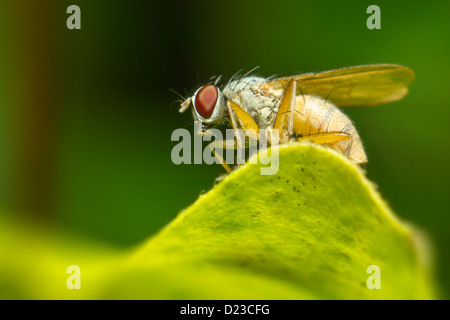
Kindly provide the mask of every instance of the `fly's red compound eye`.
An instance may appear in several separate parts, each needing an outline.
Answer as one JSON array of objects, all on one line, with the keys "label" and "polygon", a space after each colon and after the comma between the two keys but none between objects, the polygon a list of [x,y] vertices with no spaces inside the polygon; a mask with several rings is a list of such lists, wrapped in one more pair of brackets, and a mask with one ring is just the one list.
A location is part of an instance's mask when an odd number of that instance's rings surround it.
[{"label": "fly's red compound eye", "polygon": [[214,111],[218,98],[218,88],[214,85],[205,85],[196,94],[194,103],[197,113],[201,116],[206,119],[210,118]]}]

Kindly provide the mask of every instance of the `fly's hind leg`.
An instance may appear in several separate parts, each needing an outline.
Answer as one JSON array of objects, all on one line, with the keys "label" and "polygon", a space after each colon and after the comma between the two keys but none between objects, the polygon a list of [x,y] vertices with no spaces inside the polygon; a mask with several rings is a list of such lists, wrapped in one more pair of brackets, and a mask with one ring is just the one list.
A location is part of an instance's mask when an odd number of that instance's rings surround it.
[{"label": "fly's hind leg", "polygon": [[316,144],[324,144],[331,145],[341,141],[349,141],[349,143],[345,151],[344,155],[347,157],[349,156],[352,144],[352,137],[349,133],[341,132],[327,132],[323,133],[313,134],[311,135],[298,137],[297,140],[300,141],[308,141],[312,142]]},{"label": "fly's hind leg", "polygon": [[345,140],[349,140],[351,139],[351,135],[347,133],[341,132],[326,132],[324,133],[313,134],[306,136],[302,136],[297,138],[298,141],[308,141],[312,142],[316,144],[329,144],[334,143]]}]

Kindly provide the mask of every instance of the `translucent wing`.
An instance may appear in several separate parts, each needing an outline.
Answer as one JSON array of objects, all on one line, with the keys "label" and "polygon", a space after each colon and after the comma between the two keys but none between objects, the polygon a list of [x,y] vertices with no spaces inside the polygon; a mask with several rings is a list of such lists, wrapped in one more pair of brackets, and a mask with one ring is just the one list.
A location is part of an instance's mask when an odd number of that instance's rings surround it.
[{"label": "translucent wing", "polygon": [[302,74],[297,76],[274,79],[261,85],[261,89],[265,90],[286,88],[292,78],[297,81],[297,94],[310,94],[322,97],[327,99],[339,106],[369,106],[382,104],[395,101],[404,97],[408,91],[408,86],[414,78],[414,74],[412,70],[404,66],[391,64],[378,64],[374,65],[366,65],[350,67],[317,73]]}]

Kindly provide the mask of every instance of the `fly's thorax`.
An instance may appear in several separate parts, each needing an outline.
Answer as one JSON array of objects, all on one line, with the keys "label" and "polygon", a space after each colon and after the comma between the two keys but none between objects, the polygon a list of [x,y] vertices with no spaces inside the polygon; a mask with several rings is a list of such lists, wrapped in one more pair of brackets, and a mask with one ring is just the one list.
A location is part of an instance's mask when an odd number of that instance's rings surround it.
[{"label": "fly's thorax", "polygon": [[259,128],[266,128],[272,126],[277,113],[280,100],[279,97],[284,93],[280,90],[274,91],[267,91],[260,88],[262,84],[266,82],[266,79],[258,77],[246,77],[241,79],[232,81],[223,89],[223,93],[226,99],[230,99],[246,111],[255,121],[258,125]]}]

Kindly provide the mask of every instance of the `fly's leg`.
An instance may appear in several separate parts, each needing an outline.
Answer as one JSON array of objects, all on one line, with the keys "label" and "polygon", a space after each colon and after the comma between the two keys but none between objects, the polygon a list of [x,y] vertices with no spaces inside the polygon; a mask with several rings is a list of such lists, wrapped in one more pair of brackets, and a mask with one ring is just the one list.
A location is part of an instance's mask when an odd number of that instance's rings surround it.
[{"label": "fly's leg", "polygon": [[316,144],[326,144],[334,150],[333,144],[342,141],[349,141],[348,145],[342,153],[345,157],[349,158],[349,157],[353,142],[352,136],[348,133],[342,132],[327,132],[325,133],[320,133],[307,136],[303,136],[296,139],[299,141],[308,141],[312,142]]},{"label": "fly's leg", "polygon": [[[232,171],[229,165],[225,161],[225,159],[219,154],[215,152],[215,148],[226,149],[238,149],[238,162],[239,164],[239,157],[241,154],[239,151],[245,146],[245,142],[244,142],[238,127],[237,121],[239,121],[240,126],[244,131],[250,139],[259,140],[259,127],[251,116],[243,109],[238,105],[231,100],[227,100],[226,103],[228,110],[235,138],[231,140],[225,140],[213,141],[209,146],[214,155],[222,165],[228,172]],[[206,131],[201,134],[208,134],[208,131]]]},{"label": "fly's leg", "polygon": [[[349,142],[346,147],[344,151],[343,152],[344,155],[348,158],[349,158],[351,149],[352,149],[353,141],[353,139],[350,139]],[[329,146],[333,148],[334,149],[336,148],[332,145],[334,144],[329,144]]]},{"label": "fly's leg", "polygon": [[346,140],[350,140],[350,145],[349,143],[350,148],[347,148],[346,152],[348,157],[348,155],[351,147],[351,138],[352,138],[350,134],[343,132],[324,132],[326,133],[322,133],[314,134],[306,136],[298,137],[297,140],[300,141],[308,141],[312,142],[316,144],[332,144],[337,142]]},{"label": "fly's leg", "polygon": [[222,156],[216,152],[215,153],[215,149],[210,147],[211,150],[214,155],[218,160],[223,167],[225,168],[228,173],[232,171],[228,164],[227,164]]},{"label": "fly's leg", "polygon": [[239,164],[244,162],[243,161],[241,150],[245,145],[245,141],[242,140],[241,132],[238,129],[236,118],[239,122],[241,127],[250,140],[250,145],[255,145],[256,141],[259,140],[259,128],[257,124],[253,118],[243,109],[238,105],[231,100],[227,100],[226,105],[227,105],[237,144],[238,152],[237,160]]},{"label": "fly's leg", "polygon": [[[221,155],[216,152],[215,153],[215,148],[227,149],[231,148],[235,148],[234,143],[234,139],[232,140],[220,140],[211,142],[208,146],[214,156],[224,168],[225,168],[228,173],[232,171],[230,167],[225,161],[225,160]],[[205,131],[200,131],[197,133],[203,136],[204,135],[208,135],[212,134],[211,131],[207,130]]]},{"label": "fly's leg", "polygon": [[233,129],[237,128],[236,127],[236,123],[233,115],[237,115],[236,116],[241,126],[241,127],[248,136],[252,139],[259,140],[259,128],[257,124],[253,118],[243,109],[237,104],[230,100],[226,102],[230,115],[231,120],[233,125]]},{"label": "fly's leg", "polygon": [[[228,173],[232,171],[232,170],[225,160],[219,153],[215,152],[216,147],[217,148],[224,149],[236,149],[236,146],[234,138],[233,140],[219,140],[211,142],[208,146],[212,153],[213,153],[214,157],[216,157],[220,164],[225,168]],[[202,135],[209,134],[208,130],[206,131],[201,133]]]},{"label": "fly's leg", "polygon": [[238,149],[242,148],[243,146],[242,138],[239,133],[236,121],[231,105],[231,101],[229,99],[226,104],[228,109],[229,114],[233,129]]},{"label": "fly's leg", "polygon": [[294,133],[294,115],[296,92],[296,81],[291,80],[288,85],[281,101],[275,121],[274,125],[274,129],[279,130],[279,143],[285,143]]},{"label": "fly's leg", "polygon": [[294,114],[295,104],[296,94],[297,88],[296,81],[291,80],[292,84],[290,89],[288,86],[289,91],[288,93],[290,96],[289,106],[288,121],[288,136],[291,137],[294,133]]}]

